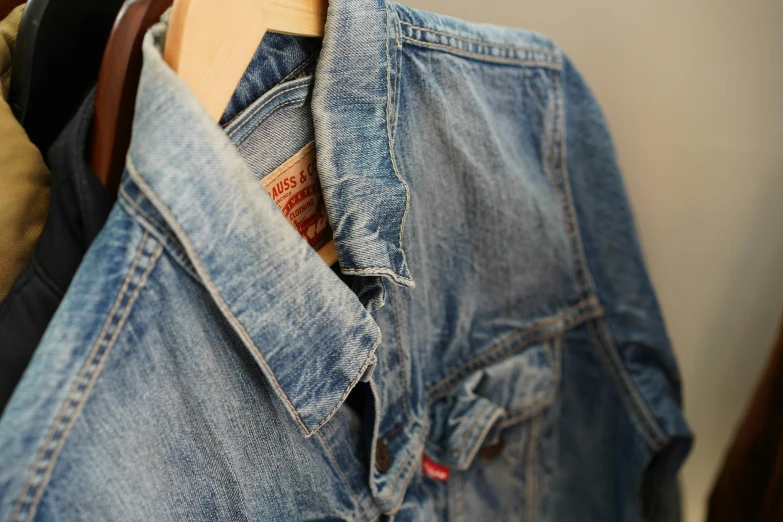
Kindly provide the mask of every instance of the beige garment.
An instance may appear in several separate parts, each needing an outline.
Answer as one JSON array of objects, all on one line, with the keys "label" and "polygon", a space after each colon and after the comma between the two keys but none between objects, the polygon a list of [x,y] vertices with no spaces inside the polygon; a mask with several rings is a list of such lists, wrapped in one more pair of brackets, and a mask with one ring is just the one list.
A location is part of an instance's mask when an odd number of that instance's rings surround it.
[{"label": "beige garment", "polygon": [[24,4],[13,9],[0,23],[0,84],[2,87],[2,98],[8,100],[10,86],[11,68],[11,60],[14,50],[18,31],[24,8]]},{"label": "beige garment", "polygon": [[23,128],[15,118],[6,100],[10,81],[11,59],[24,6],[19,6],[0,22],[0,78],[2,82],[2,96],[0,100],[0,301],[6,296],[16,278],[29,261],[34,247],[43,227],[48,208],[50,179],[49,172],[37,147],[30,142]]}]

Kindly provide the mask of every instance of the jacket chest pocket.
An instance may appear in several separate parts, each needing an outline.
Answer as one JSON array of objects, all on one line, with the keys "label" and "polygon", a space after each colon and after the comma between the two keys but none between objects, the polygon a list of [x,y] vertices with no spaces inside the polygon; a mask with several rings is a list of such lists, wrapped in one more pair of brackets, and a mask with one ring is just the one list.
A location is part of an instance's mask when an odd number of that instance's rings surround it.
[{"label": "jacket chest pocket", "polygon": [[555,467],[556,445],[556,401],[561,372],[561,345],[559,337],[526,346],[522,351],[475,372],[432,405],[430,415],[431,429],[425,452],[429,459],[453,470],[448,485],[451,506],[457,505],[457,513],[467,520],[494,519],[537,520],[542,510]]}]

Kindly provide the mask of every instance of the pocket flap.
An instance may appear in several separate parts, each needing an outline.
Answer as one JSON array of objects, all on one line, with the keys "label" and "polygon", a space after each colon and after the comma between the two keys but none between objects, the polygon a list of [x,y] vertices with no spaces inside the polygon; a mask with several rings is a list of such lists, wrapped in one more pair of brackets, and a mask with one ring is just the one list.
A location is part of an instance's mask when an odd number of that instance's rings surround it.
[{"label": "pocket flap", "polygon": [[522,421],[540,411],[554,400],[559,370],[550,342],[542,342],[527,347],[520,353],[477,371],[461,382],[450,393],[433,404],[430,411],[431,432],[427,444],[427,454],[433,461],[458,469],[467,469],[484,443],[498,437],[500,428]]}]

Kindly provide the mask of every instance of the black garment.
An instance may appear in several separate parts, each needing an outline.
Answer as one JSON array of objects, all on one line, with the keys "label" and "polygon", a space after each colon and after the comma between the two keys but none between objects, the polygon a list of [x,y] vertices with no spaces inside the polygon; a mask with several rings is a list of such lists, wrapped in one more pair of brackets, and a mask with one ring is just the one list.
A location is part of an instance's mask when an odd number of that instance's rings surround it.
[{"label": "black garment", "polygon": [[2,412],[70,283],[87,249],[106,221],[113,202],[87,164],[87,153],[94,107],[94,90],[84,101],[77,112],[50,149],[48,154],[52,185],[48,217],[28,266],[22,271],[0,307],[0,412]]}]

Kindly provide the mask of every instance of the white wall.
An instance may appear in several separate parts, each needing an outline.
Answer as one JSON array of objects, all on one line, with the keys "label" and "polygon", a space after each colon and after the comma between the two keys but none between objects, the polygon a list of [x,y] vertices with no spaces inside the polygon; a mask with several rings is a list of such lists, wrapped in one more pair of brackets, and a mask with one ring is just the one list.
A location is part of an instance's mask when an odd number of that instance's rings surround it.
[{"label": "white wall", "polygon": [[632,0],[406,0],[408,5],[476,21],[528,28],[551,35],[565,49],[590,84],[605,110],[619,153],[648,264],[684,376],[686,414],[698,440],[683,473],[686,522],[703,521],[706,499],[717,467],[765,359],[783,309],[783,3],[779,0],[730,1]]}]

